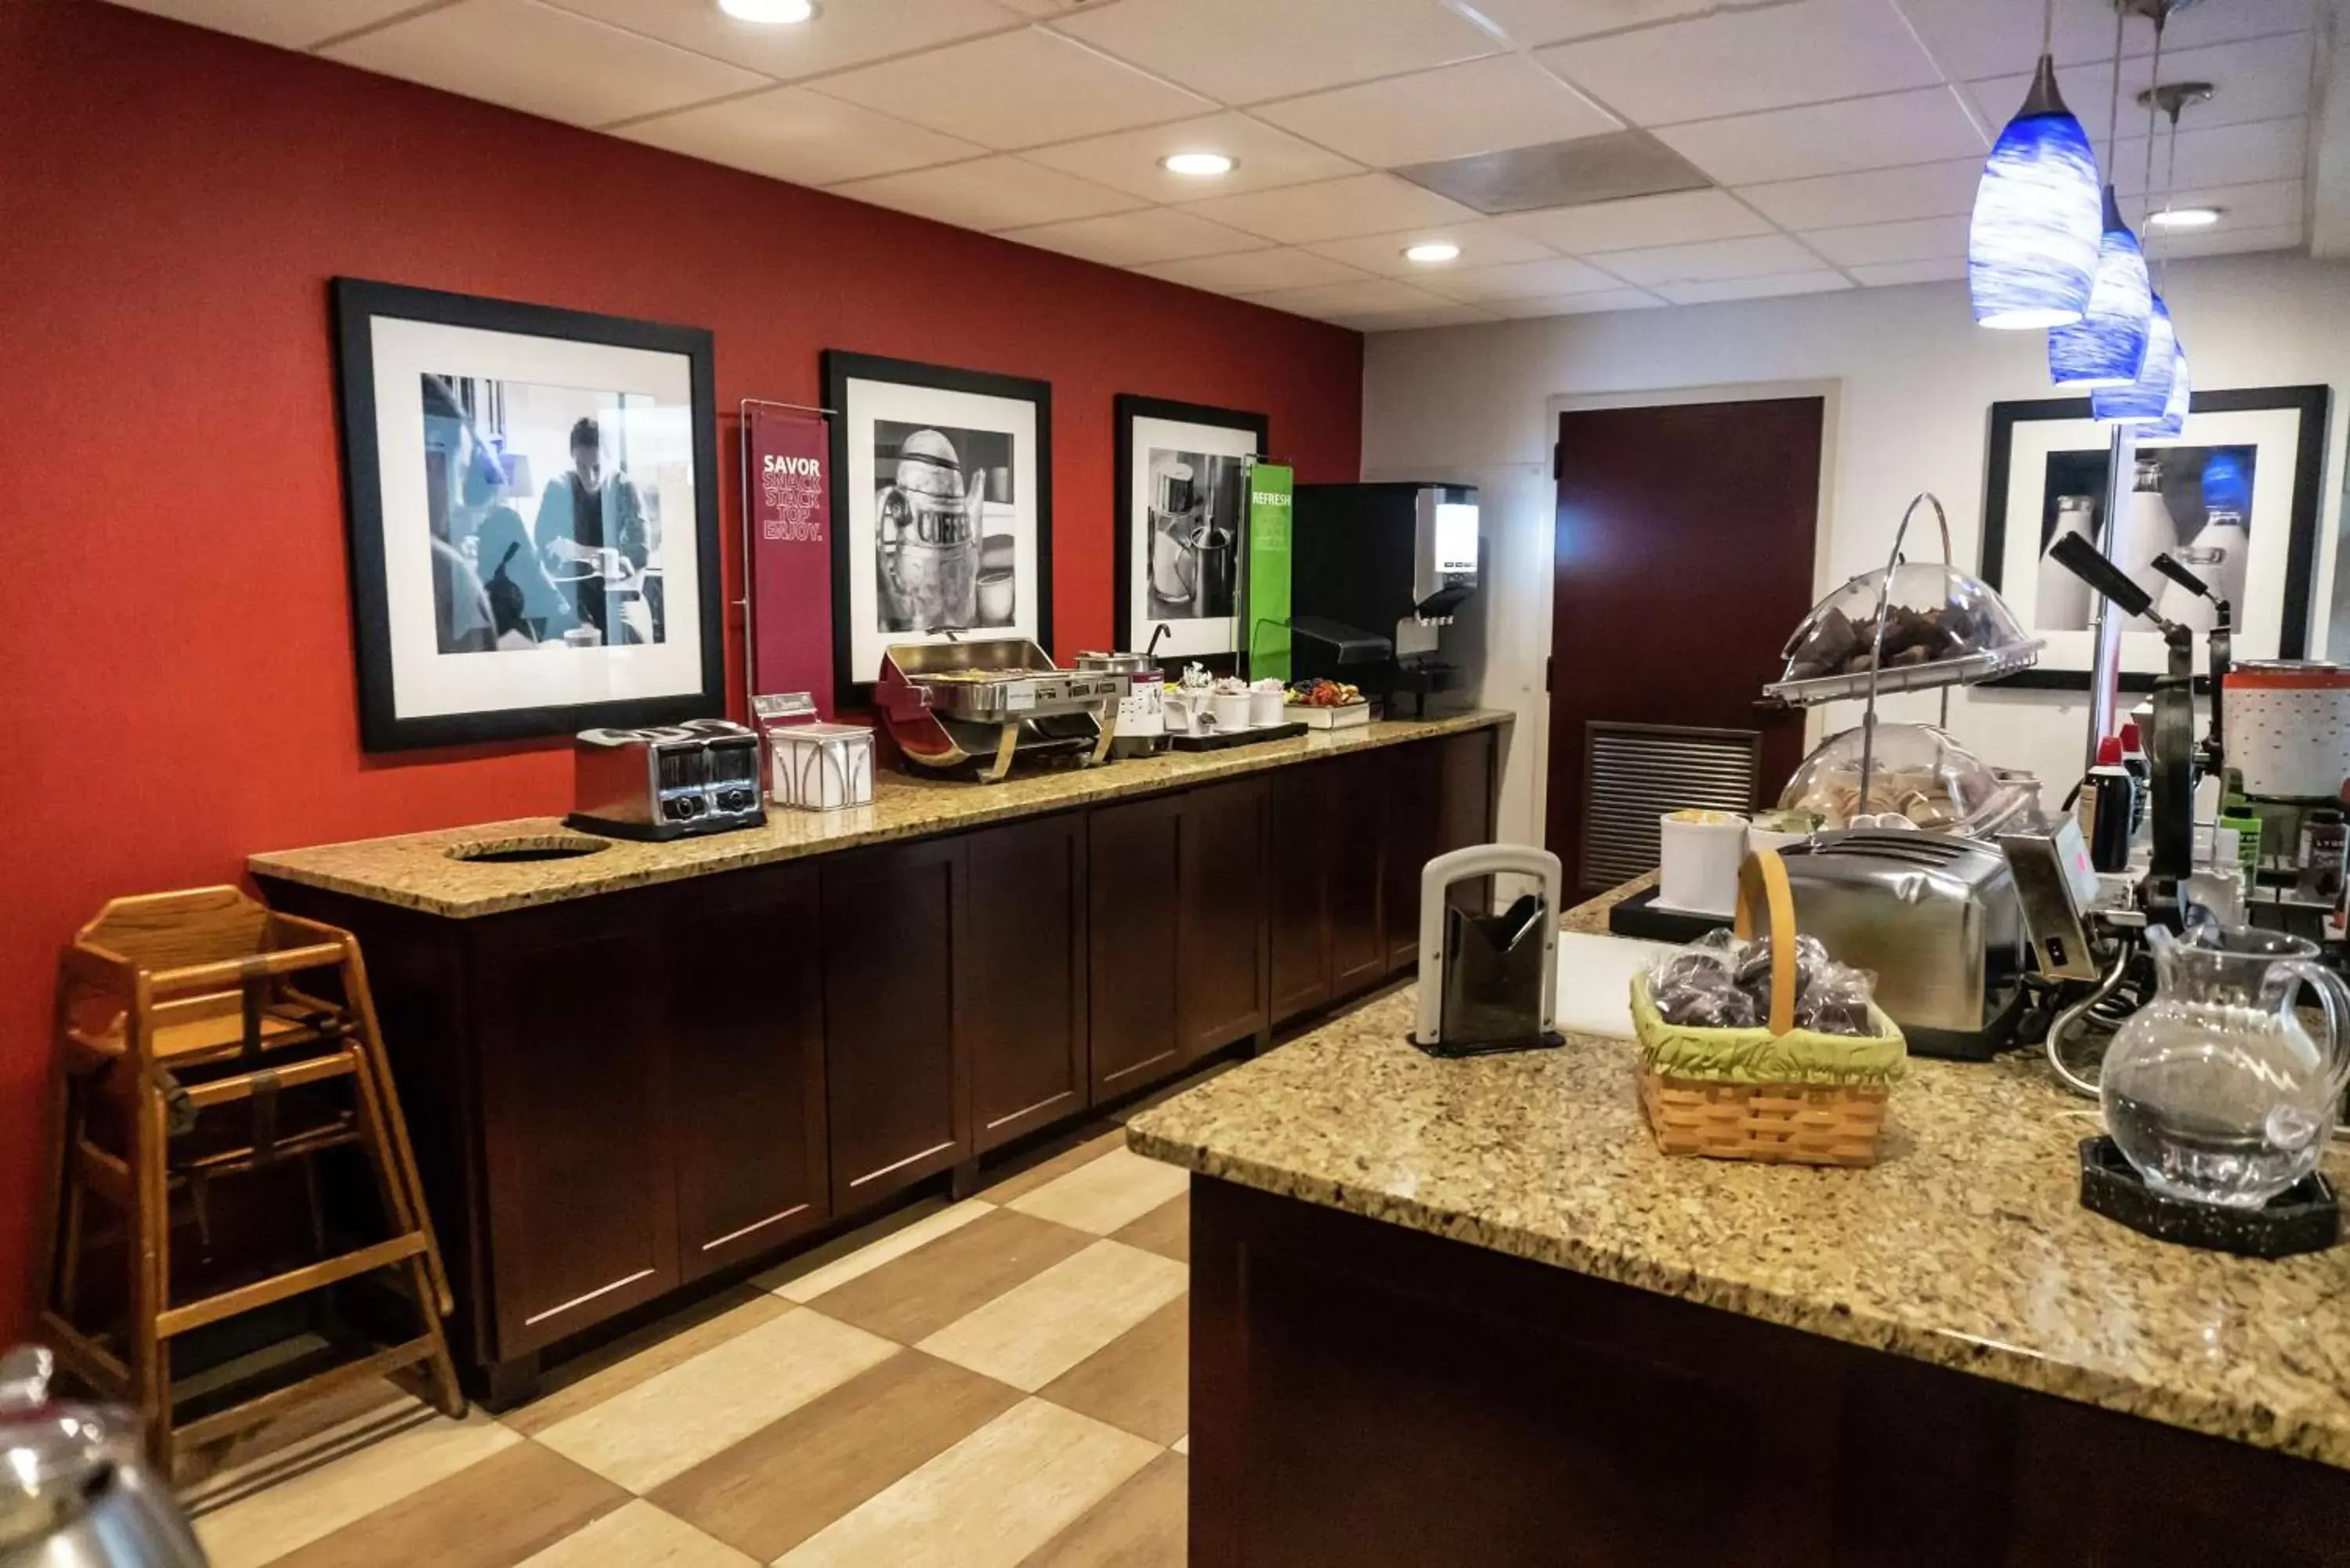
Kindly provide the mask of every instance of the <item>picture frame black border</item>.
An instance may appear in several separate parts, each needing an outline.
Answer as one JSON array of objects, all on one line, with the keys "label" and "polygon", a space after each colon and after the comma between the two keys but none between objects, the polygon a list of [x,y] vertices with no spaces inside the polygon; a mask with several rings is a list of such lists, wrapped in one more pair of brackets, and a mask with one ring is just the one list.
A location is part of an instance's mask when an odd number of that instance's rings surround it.
[{"label": "picture frame black border", "polygon": [[[710,330],[338,275],[329,286],[353,626],[359,689],[361,749],[372,753],[564,735],[596,727],[638,727],[725,714],[725,676],[714,385],[714,338]],[[384,586],[384,521],[370,323],[380,317],[679,355],[689,362],[695,477],[694,520],[700,581],[694,586],[700,617],[700,689],[675,695],[400,718],[395,708],[389,608]]]},{"label": "picture frame black border", "polygon": [[1036,407],[1037,643],[1050,653],[1053,648],[1052,406],[1050,381],[827,348],[819,355],[825,407],[832,411],[829,434],[832,483],[830,500],[835,701],[836,708],[870,708],[875,677],[858,678],[852,665],[854,638],[849,611],[852,563],[849,555],[847,473],[854,412],[848,402],[848,382],[861,379],[1032,402]]},{"label": "picture frame black border", "polygon": [[[1114,441],[1114,499],[1111,511],[1114,536],[1114,648],[1139,653],[1131,615],[1133,558],[1132,519],[1128,514],[1134,472],[1133,423],[1137,419],[1150,418],[1230,429],[1254,436],[1254,458],[1262,462],[1270,457],[1270,420],[1266,414],[1120,392],[1113,398]],[[1196,659],[1210,669],[1236,669],[1240,654],[1234,653]],[[1245,548],[1246,505],[1244,502],[1239,537]]]},{"label": "picture frame black border", "polygon": [[[2320,493],[2330,417],[2330,387],[2315,385],[2194,391],[2189,414],[2292,410],[2302,416],[2292,468],[2293,490],[2288,538],[2284,600],[2277,658],[2306,658],[2322,504]],[[2002,592],[2007,527],[2005,502],[2012,477],[2012,444],[2016,425],[2026,422],[2094,418],[2090,398],[2003,400],[1991,406],[1981,548],[1977,576],[1996,592]],[[2033,669],[1982,683],[1990,688],[2087,691],[2090,673]],[[2120,689],[2139,693],[2154,690],[2154,673],[2124,671]]]}]

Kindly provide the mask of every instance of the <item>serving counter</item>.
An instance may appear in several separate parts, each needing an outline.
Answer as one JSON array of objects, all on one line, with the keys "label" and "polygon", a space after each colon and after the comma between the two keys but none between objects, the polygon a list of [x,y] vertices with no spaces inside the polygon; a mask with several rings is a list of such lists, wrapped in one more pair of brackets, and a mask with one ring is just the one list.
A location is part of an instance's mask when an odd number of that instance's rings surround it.
[{"label": "serving counter", "polygon": [[254,856],[249,867],[273,904],[355,930],[360,940],[459,1305],[452,1343],[494,1404],[527,1396],[548,1347],[701,1281],[742,1272],[930,1183],[968,1186],[983,1157],[1179,1075],[1217,1053],[1263,1044],[1282,1023],[1380,984],[1417,962],[1419,868],[1434,853],[1491,837],[1501,713],[1480,712],[1014,778],[999,784],[882,775],[873,805],[823,815],[774,812],[765,827],[661,845],[585,838],[543,818]]},{"label": "serving counter", "polygon": [[1192,1563],[2321,1563],[2350,1557],[2350,1248],[2269,1263],[2199,1251],[2143,1238],[2078,1206],[2076,1143],[2099,1129],[2094,1108],[2054,1090],[2036,1055],[1977,1064],[1917,1060],[1892,1096],[1888,1158],[1865,1171],[1665,1158],[1641,1124],[1629,1042],[1573,1035],[1562,1050],[1463,1062],[1434,1060],[1409,1045],[1409,989],[1384,996],[1129,1122],[1132,1147],[1193,1171]]}]

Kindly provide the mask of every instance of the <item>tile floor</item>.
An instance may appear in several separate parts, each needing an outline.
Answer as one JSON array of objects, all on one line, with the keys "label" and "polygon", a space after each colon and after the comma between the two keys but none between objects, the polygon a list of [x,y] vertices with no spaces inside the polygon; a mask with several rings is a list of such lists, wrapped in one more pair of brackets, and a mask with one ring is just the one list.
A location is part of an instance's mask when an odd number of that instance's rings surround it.
[{"label": "tile floor", "polygon": [[1184,1559],[1188,1203],[1184,1173],[1130,1155],[1113,1128],[956,1203],[931,1202],[812,1253],[551,1372],[542,1397],[505,1414],[451,1421],[402,1397],[373,1394],[356,1413],[189,1489],[214,1568],[365,1568],[414,1562],[447,1568],[679,1568],[1045,1565],[1180,1565]]}]

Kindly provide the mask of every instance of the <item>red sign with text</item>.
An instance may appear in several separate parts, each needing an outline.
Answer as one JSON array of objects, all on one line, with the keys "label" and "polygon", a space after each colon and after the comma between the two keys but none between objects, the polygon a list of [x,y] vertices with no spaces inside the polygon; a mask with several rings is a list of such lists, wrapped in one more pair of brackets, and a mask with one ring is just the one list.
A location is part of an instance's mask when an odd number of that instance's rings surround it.
[{"label": "red sign with text", "polygon": [[743,442],[749,514],[747,563],[751,695],[805,691],[814,694],[820,708],[828,711],[833,692],[829,526],[829,431],[821,416],[753,404],[744,409]]}]

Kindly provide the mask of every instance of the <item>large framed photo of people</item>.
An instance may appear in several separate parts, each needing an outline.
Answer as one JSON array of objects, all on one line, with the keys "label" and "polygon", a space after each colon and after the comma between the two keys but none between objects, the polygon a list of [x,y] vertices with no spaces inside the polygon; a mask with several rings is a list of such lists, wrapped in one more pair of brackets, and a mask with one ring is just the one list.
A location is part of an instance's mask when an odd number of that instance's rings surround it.
[{"label": "large framed photo of people", "polygon": [[1268,420],[1262,414],[1120,394],[1113,401],[1116,433],[1116,637],[1120,649],[1142,649],[1155,639],[1160,659],[1211,659],[1234,655],[1247,641],[1241,625],[1243,537],[1249,464],[1268,451]]},{"label": "large framed photo of people", "polygon": [[[2205,581],[2230,606],[2236,659],[2297,659],[2308,654],[2330,393],[2324,386],[2196,391],[2180,437],[2139,441],[2127,486],[2116,566],[2147,591],[2162,617],[2204,631],[2215,623],[2215,607],[2154,568],[2155,556],[2167,553]],[[2085,398],[1993,404],[1980,575],[2046,648],[2038,665],[1997,684],[2085,691],[2094,664],[2095,594],[2049,555],[2063,533],[2078,533],[2104,546],[2111,427],[2095,421]],[[2125,620],[2120,665],[2126,689],[2147,691],[2168,665],[2162,634],[2142,618]],[[2208,671],[2208,645],[2198,636],[2198,671]]]},{"label": "large framed photo of people", "polygon": [[363,746],[377,751],[671,722],[724,711],[712,336],[702,330],[340,277],[332,288]]},{"label": "large framed photo of people", "polygon": [[1026,638],[1049,648],[1051,636],[1050,386],[1045,381],[827,349],[822,358],[827,405],[833,412],[832,564],[837,701],[847,706],[866,701],[890,645]]}]

